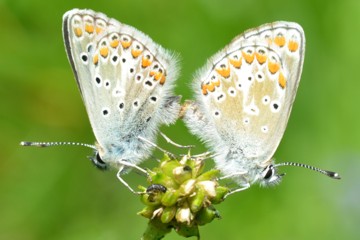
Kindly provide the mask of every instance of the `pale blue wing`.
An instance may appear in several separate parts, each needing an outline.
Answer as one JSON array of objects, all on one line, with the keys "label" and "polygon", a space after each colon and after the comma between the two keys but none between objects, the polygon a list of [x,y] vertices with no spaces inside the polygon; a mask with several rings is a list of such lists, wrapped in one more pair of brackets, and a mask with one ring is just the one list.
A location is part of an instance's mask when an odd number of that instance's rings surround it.
[{"label": "pale blue wing", "polygon": [[177,75],[177,62],[173,55],[155,43],[147,36],[134,28],[107,17],[103,14],[94,12],[90,10],[81,10],[75,9],[66,13],[63,18],[63,32],[66,50],[78,84],[98,145],[97,146],[102,160],[106,162],[116,162],[119,158],[135,164],[148,155],[151,149],[149,145],[139,140],[138,136],[154,142],[160,124],[164,123],[168,124],[174,122],[178,116],[180,98],[173,95],[172,91]]},{"label": "pale blue wing", "polygon": [[247,31],[234,39],[231,43],[210,59],[208,63],[197,73],[193,84],[196,97],[195,101],[186,113],[184,118],[187,125],[192,132],[206,142],[217,155],[215,159],[217,166],[226,174],[244,171],[249,172],[254,171],[258,167],[262,168],[270,163],[272,157],[280,142],[285,130],[299,83],[304,59],[305,41],[303,30],[298,24],[286,22],[275,22]]}]

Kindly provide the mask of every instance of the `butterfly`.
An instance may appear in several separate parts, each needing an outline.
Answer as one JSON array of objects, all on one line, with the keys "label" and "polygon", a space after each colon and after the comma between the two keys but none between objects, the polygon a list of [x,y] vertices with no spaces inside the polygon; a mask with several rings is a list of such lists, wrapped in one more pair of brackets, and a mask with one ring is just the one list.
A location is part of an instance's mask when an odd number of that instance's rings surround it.
[{"label": "butterfly", "polygon": [[283,175],[277,173],[277,167],[285,165],[291,165],[309,168],[336,179],[340,178],[337,173],[323,170],[303,164],[291,162],[276,164],[272,158],[284,134],[299,84],[304,60],[305,46],[305,36],[302,27],[296,23],[288,22],[274,22],[251,29],[236,37],[224,48],[209,59],[205,66],[196,73],[193,83],[193,90],[195,94],[195,100],[187,103],[183,118],[190,131],[201,139],[215,154],[216,168],[220,169],[225,178],[233,179],[240,187],[232,192],[237,192],[248,188],[254,183],[260,183],[260,185],[272,185],[278,183]]},{"label": "butterfly", "polygon": [[27,142],[22,142],[21,145],[28,146],[77,145],[93,148],[95,153],[91,160],[100,169],[111,167],[118,169],[118,179],[133,192],[135,191],[120,177],[126,169],[135,168],[146,174],[145,170],[137,166],[141,162],[148,157],[153,146],[143,141],[154,142],[161,124],[170,124],[176,121],[180,108],[180,97],[173,94],[174,83],[178,76],[178,61],[175,55],[163,48],[143,33],[132,27],[110,18],[103,14],[88,10],[73,9],[65,13],[63,17],[63,36],[67,55],[71,66],[96,139],[96,145],[76,143],[57,142],[53,143]]}]

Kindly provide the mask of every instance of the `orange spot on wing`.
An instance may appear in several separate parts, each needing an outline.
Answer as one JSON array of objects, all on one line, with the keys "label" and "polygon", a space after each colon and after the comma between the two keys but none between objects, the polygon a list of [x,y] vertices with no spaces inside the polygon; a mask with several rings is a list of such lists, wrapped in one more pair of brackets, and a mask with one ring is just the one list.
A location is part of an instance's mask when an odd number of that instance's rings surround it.
[{"label": "orange spot on wing", "polygon": [[93,58],[93,62],[95,65],[98,64],[98,59],[99,61],[98,56],[98,54],[95,54]]},{"label": "orange spot on wing", "polygon": [[243,51],[242,54],[242,55],[247,63],[250,64],[253,62],[254,58],[254,54],[249,54]]},{"label": "orange spot on wing", "polygon": [[226,67],[228,68],[224,68],[216,69],[216,70],[222,77],[227,78],[230,76],[230,66]]},{"label": "orange spot on wing", "polygon": [[220,80],[215,81],[217,82],[213,82],[213,84],[216,86],[214,87],[219,87],[220,85]]},{"label": "orange spot on wing", "polygon": [[110,42],[110,46],[113,48],[116,48],[119,44],[120,41],[116,39]]},{"label": "orange spot on wing", "polygon": [[85,24],[85,31],[90,34],[92,34],[94,31],[94,26],[90,24]]},{"label": "orange spot on wing", "polygon": [[151,65],[151,61],[148,59],[144,57],[142,59],[142,63],[141,64],[143,65],[140,65],[144,68],[145,68]]},{"label": "orange spot on wing", "polygon": [[160,79],[160,83],[162,86],[165,82],[166,78],[165,79],[165,74],[161,72],[157,71],[150,71],[149,75],[151,76],[149,77],[154,77],[155,81],[159,81]]},{"label": "orange spot on wing", "polygon": [[288,49],[292,52],[294,52],[298,50],[299,45],[296,41],[290,40],[288,44]]},{"label": "orange spot on wing", "polygon": [[96,33],[99,34],[103,31],[103,28],[97,26],[95,29]]},{"label": "orange spot on wing", "polygon": [[126,49],[130,47],[131,45],[131,41],[121,41],[121,44],[124,49]]},{"label": "orange spot on wing", "polygon": [[214,92],[215,91],[215,87],[214,83],[210,82],[212,83],[207,84],[207,90],[211,91],[209,92]]},{"label": "orange spot on wing", "polygon": [[282,47],[285,45],[285,37],[280,35],[281,36],[276,36],[274,40],[274,42],[277,46]]},{"label": "orange spot on wing", "polygon": [[77,37],[81,37],[83,33],[82,29],[78,27],[76,27],[75,29],[74,27],[74,32]]},{"label": "orange spot on wing", "polygon": [[286,81],[285,77],[282,73],[281,71],[279,74],[279,77],[278,82],[281,88],[284,89],[286,86]]},{"label": "orange spot on wing", "polygon": [[203,95],[207,95],[208,94],[207,87],[206,85],[202,84],[201,89],[202,89],[202,93]]},{"label": "orange spot on wing", "polygon": [[160,82],[161,86],[162,85],[165,83],[166,79],[165,74],[161,73]]},{"label": "orange spot on wing", "polygon": [[264,64],[262,63],[266,62],[267,58],[267,56],[259,53],[255,53],[256,58],[259,63],[260,64]]},{"label": "orange spot on wing", "polygon": [[102,47],[100,50],[100,55],[105,58],[108,56],[109,52],[109,51],[108,47]]},{"label": "orange spot on wing", "polygon": [[270,72],[270,73],[275,74],[280,68],[280,67],[279,63],[269,61],[268,64],[268,68]]},{"label": "orange spot on wing", "polygon": [[142,52],[141,50],[137,50],[133,49],[132,48],[131,53],[133,57],[133,58],[137,58]]},{"label": "orange spot on wing", "polygon": [[162,79],[163,75],[163,73],[157,72],[154,77],[154,78],[157,82],[158,80]]},{"label": "orange spot on wing", "polygon": [[229,59],[230,64],[234,66],[235,68],[239,69],[241,67],[242,63],[242,59],[241,58],[237,60],[235,59]]}]

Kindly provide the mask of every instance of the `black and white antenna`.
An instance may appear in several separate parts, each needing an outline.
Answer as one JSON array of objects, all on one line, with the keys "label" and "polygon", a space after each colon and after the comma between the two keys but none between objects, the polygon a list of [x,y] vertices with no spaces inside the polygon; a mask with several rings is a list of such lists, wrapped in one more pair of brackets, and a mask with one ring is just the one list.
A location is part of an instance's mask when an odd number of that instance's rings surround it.
[{"label": "black and white antenna", "polygon": [[19,145],[24,146],[28,146],[43,147],[60,146],[68,145],[73,146],[81,146],[91,148],[95,150],[96,150],[96,146],[90,144],[74,142],[33,142],[23,141],[19,143],[21,144]]},{"label": "black and white antenna", "polygon": [[306,168],[323,174],[331,178],[336,179],[341,179],[340,175],[338,173],[330,171],[324,170],[323,170],[319,168],[304,164],[300,163],[289,162],[286,162],[277,164],[273,165],[276,167],[283,166],[293,166]]}]

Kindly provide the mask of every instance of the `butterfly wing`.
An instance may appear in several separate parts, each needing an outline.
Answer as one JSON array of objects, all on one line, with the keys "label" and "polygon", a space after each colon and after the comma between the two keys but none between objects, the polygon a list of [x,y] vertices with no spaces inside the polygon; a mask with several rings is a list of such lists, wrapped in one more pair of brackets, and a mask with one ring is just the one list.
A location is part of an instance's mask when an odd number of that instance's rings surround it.
[{"label": "butterfly wing", "polygon": [[214,56],[210,60],[195,76],[194,85],[196,100],[188,109],[184,118],[187,125],[192,132],[206,142],[217,155],[215,159],[217,166],[226,174],[232,174],[243,171],[248,172],[257,166],[266,166],[269,162],[280,142],[285,130],[296,93],[299,83],[304,58],[305,40],[302,28],[297,23],[281,22],[275,22],[247,31],[234,39],[231,43]]},{"label": "butterfly wing", "polygon": [[178,71],[176,58],[171,54],[155,43],[146,35],[132,27],[121,23],[102,14],[87,10],[74,9],[66,13],[63,18],[63,34],[67,55],[73,69],[78,86],[91,123],[92,128],[98,143],[99,152],[103,161],[113,162],[120,158],[136,164],[150,152],[150,146],[140,141],[138,135],[154,142],[156,134],[161,123],[169,124],[175,121],[180,107],[179,105],[180,97],[173,96],[172,92]]}]

